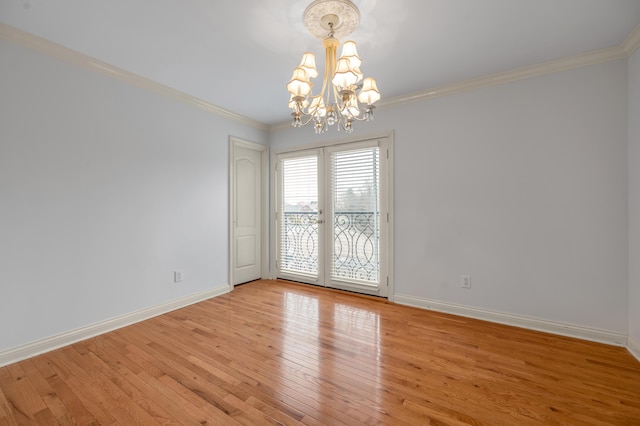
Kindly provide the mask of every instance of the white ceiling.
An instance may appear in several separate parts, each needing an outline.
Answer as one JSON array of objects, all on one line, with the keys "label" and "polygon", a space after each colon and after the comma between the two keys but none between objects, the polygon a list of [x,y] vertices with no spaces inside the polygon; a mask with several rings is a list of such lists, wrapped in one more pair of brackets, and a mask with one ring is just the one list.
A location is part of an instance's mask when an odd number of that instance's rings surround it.
[{"label": "white ceiling", "polygon": [[[302,14],[310,0],[0,0],[0,22],[4,23],[194,96],[233,112],[267,124],[274,124],[289,120],[286,84],[305,49],[322,56],[321,42],[308,34],[302,23]],[[361,25],[350,37],[357,42],[365,76],[376,77],[384,100],[452,83],[622,44],[640,22],[640,0],[352,0],[362,11]]]}]

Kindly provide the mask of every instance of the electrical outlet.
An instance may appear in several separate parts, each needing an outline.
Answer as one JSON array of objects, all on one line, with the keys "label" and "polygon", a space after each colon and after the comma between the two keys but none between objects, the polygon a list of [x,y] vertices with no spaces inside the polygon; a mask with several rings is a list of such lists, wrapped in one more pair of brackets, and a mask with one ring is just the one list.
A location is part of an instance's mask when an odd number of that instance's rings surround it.
[{"label": "electrical outlet", "polygon": [[175,270],[174,273],[174,281],[175,283],[182,282],[183,280],[183,270]]},{"label": "electrical outlet", "polygon": [[470,289],[471,287],[471,276],[469,275],[462,275],[461,278],[461,287],[463,288]]}]

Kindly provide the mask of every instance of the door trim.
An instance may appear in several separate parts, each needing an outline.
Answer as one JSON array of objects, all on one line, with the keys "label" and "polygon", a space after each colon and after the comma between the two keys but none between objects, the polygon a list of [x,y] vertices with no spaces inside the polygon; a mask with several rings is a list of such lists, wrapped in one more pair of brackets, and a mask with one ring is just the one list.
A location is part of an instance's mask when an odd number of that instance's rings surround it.
[{"label": "door trim", "polygon": [[234,164],[235,148],[238,147],[260,152],[261,154],[261,198],[260,206],[261,224],[261,254],[260,258],[261,268],[261,278],[269,278],[269,261],[270,257],[269,248],[269,211],[268,207],[269,201],[269,147],[239,138],[230,135],[229,140],[229,157],[228,161],[229,167],[228,216],[228,266],[229,286],[232,291],[234,279],[233,272],[235,269],[234,242],[235,232],[233,220],[235,216],[235,206],[233,201],[235,198],[235,169]]},{"label": "door trim", "polygon": [[[270,170],[271,176],[277,176],[276,166],[278,155],[290,152],[309,150],[376,139],[387,138],[388,146],[388,164],[387,189],[389,222],[388,220],[387,258],[388,293],[386,299],[391,302],[394,302],[395,288],[395,251],[394,247],[395,235],[395,199],[394,192],[395,182],[394,177],[395,173],[394,166],[394,131],[386,133],[380,133],[334,141],[324,141],[271,150],[271,166]],[[277,254],[277,243],[275,211],[277,204],[276,192],[277,179],[273,178],[270,187],[270,200],[272,208],[270,212],[270,217],[271,229],[274,230],[269,241],[270,252],[269,263],[274,275],[270,278],[275,278],[277,271],[275,265]]]}]

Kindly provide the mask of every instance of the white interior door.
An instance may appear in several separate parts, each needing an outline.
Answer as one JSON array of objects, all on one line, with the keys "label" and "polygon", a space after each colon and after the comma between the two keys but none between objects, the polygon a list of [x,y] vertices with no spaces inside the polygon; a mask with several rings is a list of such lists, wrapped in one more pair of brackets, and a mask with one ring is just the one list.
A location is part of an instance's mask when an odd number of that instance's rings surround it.
[{"label": "white interior door", "polygon": [[262,278],[262,263],[261,259],[262,245],[262,152],[235,144],[233,148],[232,169],[232,192],[231,197],[232,207],[230,212],[233,216],[231,254],[231,280],[234,285]]},{"label": "white interior door", "polygon": [[278,195],[278,211],[276,215],[278,234],[278,250],[277,273],[279,277],[319,285],[386,297],[388,293],[389,204],[388,199],[388,141],[384,138],[354,143],[335,145],[319,149],[277,155]]}]

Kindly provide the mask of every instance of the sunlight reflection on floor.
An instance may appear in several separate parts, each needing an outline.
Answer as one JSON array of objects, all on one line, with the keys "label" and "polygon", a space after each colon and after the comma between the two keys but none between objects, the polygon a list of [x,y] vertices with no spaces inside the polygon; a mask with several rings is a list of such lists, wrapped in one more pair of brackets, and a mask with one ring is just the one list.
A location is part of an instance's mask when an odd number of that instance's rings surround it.
[{"label": "sunlight reflection on floor", "polygon": [[[382,360],[382,348],[380,344],[380,318],[378,313],[341,303],[327,304],[321,309],[317,298],[296,292],[286,291],[283,296],[284,313],[283,320],[283,335],[280,362],[282,377],[289,381],[297,382],[305,381],[309,398],[322,404],[325,398],[320,392],[322,382],[326,383],[338,378],[338,372],[352,365],[350,371],[356,378],[360,375],[358,370],[366,366],[368,377],[375,376],[375,380],[368,383],[375,398],[376,405],[381,404],[383,391],[379,385],[381,381],[380,364]],[[334,332],[319,336],[320,323],[325,330],[329,325]],[[339,365],[340,369],[333,368]]]}]

